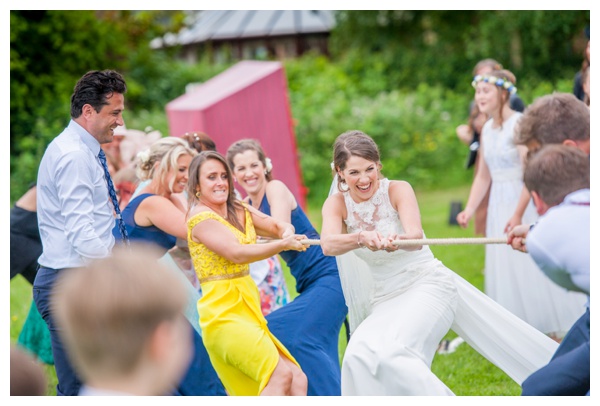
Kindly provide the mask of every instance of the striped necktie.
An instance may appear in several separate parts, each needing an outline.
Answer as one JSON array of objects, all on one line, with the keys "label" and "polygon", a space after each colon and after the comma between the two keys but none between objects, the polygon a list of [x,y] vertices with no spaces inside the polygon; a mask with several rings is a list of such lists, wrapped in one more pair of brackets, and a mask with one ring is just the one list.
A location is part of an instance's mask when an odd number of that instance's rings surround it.
[{"label": "striped necktie", "polygon": [[122,218],[120,209],[116,193],[107,165],[106,157],[104,152],[101,148],[98,157],[102,165],[104,171],[104,175],[107,182],[108,190],[116,214],[117,222],[119,228],[123,243],[129,245],[129,241],[127,232],[124,221]]}]

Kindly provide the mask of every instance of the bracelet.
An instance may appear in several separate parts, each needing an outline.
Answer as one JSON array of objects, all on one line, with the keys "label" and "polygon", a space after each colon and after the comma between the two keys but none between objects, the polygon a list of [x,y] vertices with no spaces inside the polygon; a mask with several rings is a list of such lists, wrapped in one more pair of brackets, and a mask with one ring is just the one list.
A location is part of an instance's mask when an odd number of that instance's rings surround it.
[{"label": "bracelet", "polygon": [[360,230],[357,237],[357,245],[360,247],[358,248],[363,248],[365,247],[361,244],[360,239],[360,235],[362,232],[362,230]]}]

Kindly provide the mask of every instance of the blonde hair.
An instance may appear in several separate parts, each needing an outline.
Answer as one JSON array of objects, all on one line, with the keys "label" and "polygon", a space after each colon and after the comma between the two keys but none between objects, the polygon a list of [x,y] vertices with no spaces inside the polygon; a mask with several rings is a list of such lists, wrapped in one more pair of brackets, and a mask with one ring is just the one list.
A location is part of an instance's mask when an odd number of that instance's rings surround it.
[{"label": "blonde hair", "polygon": [[[190,148],[189,144],[183,139],[175,137],[166,137],[158,140],[151,145],[149,149],[139,152],[136,157],[136,174],[141,181],[152,179],[158,177],[162,183],[166,178],[168,173],[172,168],[176,168],[178,159],[182,155],[189,155],[193,157],[198,154],[194,149]],[[172,191],[173,185],[175,180],[173,177],[169,184],[169,190]]]},{"label": "blonde hair", "polygon": [[150,248],[133,244],[130,249],[116,247],[112,256],[92,262],[86,267],[66,270],[60,273],[51,296],[51,303],[56,322],[60,329],[59,333],[66,347],[67,352],[75,368],[84,380],[114,378],[121,375],[128,375],[138,367],[144,356],[148,340],[160,324],[181,317],[186,303],[185,289],[178,277],[158,262],[155,255],[149,255]]}]

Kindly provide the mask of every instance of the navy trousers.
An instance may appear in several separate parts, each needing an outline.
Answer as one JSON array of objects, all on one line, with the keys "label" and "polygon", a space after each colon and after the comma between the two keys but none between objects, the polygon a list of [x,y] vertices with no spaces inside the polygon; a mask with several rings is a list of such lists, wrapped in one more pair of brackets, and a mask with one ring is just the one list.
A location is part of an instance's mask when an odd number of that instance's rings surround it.
[{"label": "navy trousers", "polygon": [[59,330],[54,321],[52,316],[50,298],[51,292],[58,275],[61,270],[53,269],[40,266],[34,281],[33,288],[33,298],[40,314],[48,326],[51,338],[51,343],[58,383],[56,390],[58,396],[77,396],[82,383],[76,374],[68,357],[64,346],[59,336]]},{"label": "navy trousers", "polygon": [[582,317],[580,317],[566,335],[549,363],[528,377],[522,384],[522,396],[582,396],[589,395],[590,387],[590,312],[588,308]]}]

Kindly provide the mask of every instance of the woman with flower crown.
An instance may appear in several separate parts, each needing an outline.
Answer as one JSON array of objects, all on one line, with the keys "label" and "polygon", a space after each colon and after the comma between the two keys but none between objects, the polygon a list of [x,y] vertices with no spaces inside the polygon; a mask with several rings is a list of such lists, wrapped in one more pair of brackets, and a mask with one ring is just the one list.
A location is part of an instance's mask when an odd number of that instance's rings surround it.
[{"label": "woman with flower crown", "polygon": [[452,391],[431,371],[431,364],[440,340],[452,329],[482,355],[501,369],[519,384],[550,359],[558,344],[508,311],[446,267],[434,257],[428,246],[413,246],[400,249],[393,241],[424,238],[416,196],[410,184],[404,181],[390,180],[382,176],[379,150],[372,138],[359,131],[349,131],[338,136],[334,144],[334,182],[330,194],[322,208],[321,246],[325,255],[336,256],[344,294],[349,308],[351,335],[342,363],[342,395],[453,395]]},{"label": "woman with flower crown", "polygon": [[[479,109],[491,118],[483,125],[480,148],[481,158],[480,167],[474,179],[465,209],[457,215],[457,222],[465,229],[491,184],[486,227],[486,235],[493,237],[503,236],[515,226],[523,223],[534,224],[538,216],[523,182],[522,167],[527,151],[527,147],[515,145],[513,140],[514,130],[522,114],[511,109],[509,105],[509,95],[516,92],[516,79],[509,70],[497,70],[485,75],[476,75],[472,83],[475,90],[475,101]],[[558,339],[564,335],[585,310],[586,299],[584,295],[566,291],[547,279],[530,257],[514,250],[509,245],[487,245],[485,259],[485,293],[510,311],[540,331]]]},{"label": "woman with flower crown", "polygon": [[[281,252],[280,256],[285,261],[296,281],[296,291],[300,294],[284,307],[273,312],[266,317],[270,330],[290,351],[300,364],[308,380],[308,395],[321,396],[339,396],[341,392],[340,385],[339,338],[341,327],[345,320],[347,311],[335,259],[324,255],[320,246],[311,246],[305,252],[287,251]],[[273,178],[271,161],[266,155],[260,143],[253,139],[243,139],[234,143],[229,147],[226,155],[237,184],[243,188],[247,195],[249,204],[264,213],[290,223],[295,227],[296,232],[313,239],[321,238],[318,233],[288,187],[282,182]]]}]

